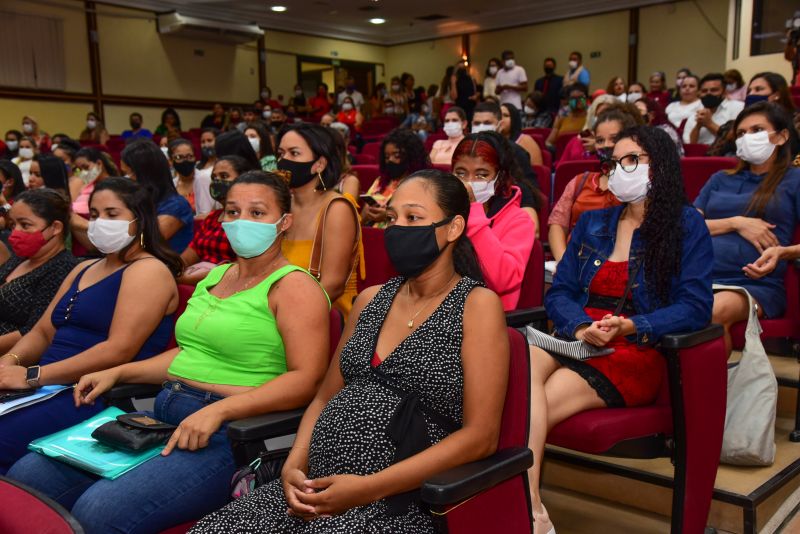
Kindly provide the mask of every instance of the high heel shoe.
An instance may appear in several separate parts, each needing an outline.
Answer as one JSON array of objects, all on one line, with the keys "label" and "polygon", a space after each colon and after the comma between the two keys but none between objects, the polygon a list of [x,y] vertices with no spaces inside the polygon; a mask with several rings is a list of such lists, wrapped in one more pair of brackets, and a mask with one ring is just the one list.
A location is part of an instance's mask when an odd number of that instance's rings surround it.
[{"label": "high heel shoe", "polygon": [[546,509],[542,503],[542,511],[540,514],[533,510],[533,534],[556,534],[556,531],[552,522],[550,519]]}]

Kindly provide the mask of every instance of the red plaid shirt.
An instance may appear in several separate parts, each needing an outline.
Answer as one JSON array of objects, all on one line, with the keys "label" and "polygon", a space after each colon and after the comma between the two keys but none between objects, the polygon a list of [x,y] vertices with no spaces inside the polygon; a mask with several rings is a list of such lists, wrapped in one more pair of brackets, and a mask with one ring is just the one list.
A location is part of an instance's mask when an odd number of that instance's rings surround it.
[{"label": "red plaid shirt", "polygon": [[219,220],[223,210],[219,209],[209,213],[195,233],[192,241],[189,246],[197,253],[201,261],[209,262],[219,264],[235,261],[236,257]]}]

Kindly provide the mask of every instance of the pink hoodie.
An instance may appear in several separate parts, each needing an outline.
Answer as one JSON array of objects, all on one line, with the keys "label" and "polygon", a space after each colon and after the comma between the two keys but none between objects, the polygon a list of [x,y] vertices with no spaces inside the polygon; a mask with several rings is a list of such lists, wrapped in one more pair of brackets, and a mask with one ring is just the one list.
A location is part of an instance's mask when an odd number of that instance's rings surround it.
[{"label": "pink hoodie", "polygon": [[516,309],[518,302],[522,283],[535,238],[533,222],[527,213],[521,209],[521,190],[515,186],[511,200],[497,213],[491,218],[487,217],[483,204],[472,202],[467,227],[467,235],[475,248],[487,286],[500,296],[505,312]]}]

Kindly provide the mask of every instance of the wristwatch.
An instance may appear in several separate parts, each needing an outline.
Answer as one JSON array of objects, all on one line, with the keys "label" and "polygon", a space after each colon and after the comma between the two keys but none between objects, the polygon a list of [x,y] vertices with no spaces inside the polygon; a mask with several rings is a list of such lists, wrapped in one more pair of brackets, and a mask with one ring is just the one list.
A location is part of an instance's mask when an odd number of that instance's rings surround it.
[{"label": "wristwatch", "polygon": [[26,377],[26,382],[30,387],[35,389],[40,387],[39,381],[40,375],[40,365],[35,365],[27,368]]}]

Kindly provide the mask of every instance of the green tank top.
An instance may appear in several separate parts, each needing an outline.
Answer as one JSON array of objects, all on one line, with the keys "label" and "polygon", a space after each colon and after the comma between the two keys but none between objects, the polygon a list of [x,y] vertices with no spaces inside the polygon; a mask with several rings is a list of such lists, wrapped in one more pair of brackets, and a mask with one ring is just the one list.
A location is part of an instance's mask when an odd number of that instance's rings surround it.
[{"label": "green tank top", "polygon": [[170,365],[168,373],[175,376],[206,383],[257,387],[273,379],[287,371],[285,347],[274,317],[268,305],[268,294],[273,284],[291,272],[302,271],[316,281],[312,275],[303,269],[294,265],[288,265],[278,269],[257,285],[222,299],[208,292],[218,283],[232,263],[213,269],[197,286],[175,328],[176,339],[181,350]]}]

